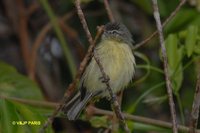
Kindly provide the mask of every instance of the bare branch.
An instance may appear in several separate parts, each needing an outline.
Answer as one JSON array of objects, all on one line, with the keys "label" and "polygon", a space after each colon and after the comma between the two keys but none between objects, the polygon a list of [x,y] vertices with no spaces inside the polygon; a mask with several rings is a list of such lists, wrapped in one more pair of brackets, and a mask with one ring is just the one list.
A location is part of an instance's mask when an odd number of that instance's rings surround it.
[{"label": "bare branch", "polygon": [[197,78],[197,80],[195,93],[192,109],[191,114],[190,129],[189,133],[196,133],[195,130],[197,127],[198,120],[199,116],[200,100],[200,70]]},{"label": "bare branch", "polygon": [[[162,25],[162,28],[166,26],[167,23],[168,25],[168,23],[177,13],[186,2],[186,0],[181,0],[181,1],[177,7],[176,8],[164,22]],[[150,41],[150,40],[158,34],[158,30],[155,31],[148,37],[144,40],[139,43],[138,43],[134,46],[134,50],[139,48]]]},{"label": "bare branch", "polygon": [[111,10],[109,4],[108,0],[104,0],[104,5],[108,15],[110,22],[114,22],[115,20]]},{"label": "bare branch", "polygon": [[[116,114],[116,115],[119,119],[123,126],[125,131],[128,133],[130,133],[130,132],[124,118],[123,113],[122,115],[121,110],[116,98],[116,95],[113,93],[109,83],[109,78],[104,71],[103,67],[99,59],[95,54],[94,52],[94,58],[99,67],[101,72],[106,85],[107,86],[107,90],[108,90],[111,97],[111,103]],[[77,10],[79,17],[84,29],[87,36],[88,40],[91,46],[92,45],[93,47],[94,43],[94,42],[91,35],[86,22],[84,15],[80,6],[80,0],[76,0],[75,2]]]},{"label": "bare branch", "polygon": [[24,99],[16,97],[12,97],[8,96],[0,95],[0,99],[3,99],[10,100],[24,104],[29,105],[36,107],[49,108],[55,108],[58,104],[54,102],[41,101],[37,100],[32,100]]},{"label": "bare branch", "polygon": [[[148,118],[140,116],[128,114],[127,113],[123,113],[124,117],[128,120],[131,120],[135,122],[139,122],[141,123],[148,124],[160,127],[166,128],[170,128],[172,127],[172,123],[167,122],[159,120]],[[111,111],[100,109],[93,106],[88,106],[88,108],[86,109],[90,110],[90,112],[94,113],[92,114],[90,115],[104,115],[113,116],[113,112]],[[189,130],[189,128],[181,125],[178,125],[178,130],[181,132],[188,132]],[[200,130],[196,130],[196,133],[200,133]]]},{"label": "bare branch", "polygon": [[106,88],[108,91],[111,97],[111,103],[113,110],[114,110],[117,117],[120,121],[122,124],[124,128],[127,133],[131,133],[130,132],[127,125],[125,121],[124,115],[122,114],[120,106],[117,100],[117,98],[115,94],[113,93],[109,83],[110,78],[109,80],[108,74],[107,76],[102,65],[99,58],[97,58],[99,57],[95,55],[95,51],[94,53],[94,58],[96,61],[99,67],[102,74],[103,80],[105,81],[104,83],[106,84],[107,88]]},{"label": "bare branch", "polygon": [[86,34],[88,40],[90,44],[90,45],[94,45],[94,44],[91,33],[90,32],[88,28],[87,23],[85,19],[84,15],[80,6],[80,2],[81,1],[77,0],[75,2],[77,10],[78,15],[82,24],[84,30]]},{"label": "bare branch", "polygon": [[[141,123],[153,125],[155,126],[167,128],[171,128],[172,124],[168,122],[163,121],[149,118],[135,115],[131,115],[129,114],[123,113],[126,119],[131,120],[135,122],[139,122]],[[59,103],[49,102],[40,101],[32,100],[23,99],[14,97],[9,97],[0,95],[0,99],[5,99],[10,100],[27,105],[30,105],[36,107],[51,108],[53,109],[57,107]],[[88,111],[92,114],[90,115],[102,115],[113,116],[113,112],[97,108],[91,105],[87,107],[87,113]],[[178,125],[178,130],[182,132],[188,132],[189,130],[189,128],[181,125]],[[200,130],[196,130],[196,133],[200,133]]]},{"label": "bare branch", "polygon": [[[110,22],[115,22],[115,20],[112,12],[109,4],[108,0],[104,0],[104,5],[108,15]],[[114,132],[118,131],[118,125],[119,127],[117,116],[115,115],[112,120],[112,132]],[[117,99],[119,103],[119,107],[121,107],[121,103],[123,91],[124,90],[120,91],[120,95],[121,94],[118,98],[117,96]]]},{"label": "bare branch", "polygon": [[169,75],[169,72],[168,61],[166,53],[166,49],[164,44],[164,40],[162,27],[160,19],[160,15],[158,7],[157,0],[152,0],[153,7],[154,11],[154,16],[156,23],[156,24],[158,31],[160,42],[160,44],[162,52],[162,56],[164,63],[164,68],[166,84],[168,94],[170,109],[171,114],[172,118],[173,128],[173,133],[178,133],[177,126],[176,114],[174,102],[173,97],[172,91],[172,87]]},{"label": "bare branch", "polygon": [[[53,120],[55,117],[60,111],[63,107],[66,101],[71,95],[74,92],[76,85],[80,79],[80,78],[84,71],[88,62],[90,59],[93,52],[94,46],[96,45],[90,45],[90,47],[89,47],[87,52],[84,58],[80,64],[79,69],[77,72],[77,73],[74,80],[73,81],[68,87],[66,90],[66,91],[63,98],[59,104],[56,108],[52,115],[50,116],[43,126],[40,132],[42,132],[43,133],[44,131],[47,127],[47,126],[53,122]],[[102,25],[101,27],[98,28],[97,34],[95,38],[97,38],[94,40],[97,40],[101,33],[102,33],[103,29]]]}]

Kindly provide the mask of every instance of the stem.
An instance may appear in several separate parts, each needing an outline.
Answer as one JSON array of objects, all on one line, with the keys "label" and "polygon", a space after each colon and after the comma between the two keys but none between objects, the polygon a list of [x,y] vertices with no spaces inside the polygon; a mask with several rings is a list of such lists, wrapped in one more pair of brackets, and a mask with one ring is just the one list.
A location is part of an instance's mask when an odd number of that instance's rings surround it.
[{"label": "stem", "polygon": [[184,125],[185,124],[185,120],[183,108],[180,96],[177,92],[175,95],[176,95],[177,100],[180,112],[181,118],[181,123]]},{"label": "stem", "polygon": [[[186,0],[181,0],[181,1],[177,7],[176,8],[164,22],[162,25],[162,27],[165,27],[166,25],[166,23],[167,25],[169,21],[170,23],[170,21],[177,13],[186,2]],[[158,34],[158,30],[155,31],[149,36],[144,40],[139,43],[136,44],[133,49],[134,50],[139,48],[145,44],[146,44],[154,37]]]},{"label": "stem", "polygon": [[30,105],[36,107],[49,108],[53,108],[53,109],[59,104],[52,102],[40,101],[32,100],[24,99],[15,97],[11,97],[0,95],[0,99],[12,100],[13,101],[21,103],[28,105]]},{"label": "stem", "polygon": [[172,118],[173,128],[173,133],[178,133],[177,127],[177,123],[176,114],[175,106],[173,98],[172,89],[172,85],[170,80],[169,73],[168,61],[167,57],[166,50],[164,43],[164,38],[163,34],[162,27],[160,19],[160,15],[158,7],[157,0],[152,0],[153,7],[154,11],[154,19],[155,17],[156,24],[158,31],[160,43],[161,48],[162,52],[162,56],[164,63],[164,68],[166,84],[168,94],[170,109],[171,114]]},{"label": "stem", "polygon": [[[107,86],[106,90],[107,89],[110,95],[111,99],[111,103],[115,112],[115,113],[117,117],[121,123],[124,129],[127,133],[130,133],[130,130],[129,130],[124,118],[123,113],[122,115],[121,110],[115,94],[113,93],[109,83],[109,78],[105,72],[104,73],[104,69],[99,59],[95,54],[94,52],[94,58],[99,67],[106,85]],[[77,10],[78,15],[82,24],[84,30],[87,36],[88,40],[88,41],[92,47],[93,46],[95,45],[95,42],[94,42],[88,27],[82,10],[80,6],[80,0],[76,0],[75,3]]]},{"label": "stem", "polygon": [[109,4],[108,0],[104,0],[104,5],[108,15],[110,22],[114,22],[115,20],[111,10]]},{"label": "stem", "polygon": [[197,128],[198,120],[199,116],[200,102],[200,72],[199,70],[197,80],[195,93],[192,107],[191,116],[190,125],[190,129],[189,133],[196,133],[195,129]]},{"label": "stem", "polygon": [[[126,119],[129,120],[130,120],[143,123],[146,124],[148,124],[161,127],[168,128],[170,129],[172,127],[172,123],[166,122],[159,120],[148,118],[140,116],[130,115],[132,114],[123,113]],[[88,107],[92,110],[94,114],[99,115],[106,115],[111,116],[114,114],[112,113],[114,112],[110,111],[99,109],[93,106]],[[178,125],[178,130],[181,132],[188,132],[189,130],[189,128],[181,125]],[[195,129],[196,133],[200,133],[200,130],[196,130]]]}]

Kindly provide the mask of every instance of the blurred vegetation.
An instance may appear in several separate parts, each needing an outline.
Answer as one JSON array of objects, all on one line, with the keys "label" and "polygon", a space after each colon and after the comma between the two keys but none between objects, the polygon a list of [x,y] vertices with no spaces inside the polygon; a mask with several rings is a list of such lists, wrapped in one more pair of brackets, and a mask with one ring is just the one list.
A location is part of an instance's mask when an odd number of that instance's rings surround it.
[{"label": "blurred vegetation", "polygon": [[[54,108],[46,106],[40,107],[29,103],[30,100],[37,102],[43,102],[47,101],[54,102],[59,102],[62,98],[66,88],[74,78],[76,71],[88,48],[88,42],[76,12],[75,6],[73,0],[42,0],[38,1],[30,0],[20,0],[16,1],[8,0],[4,0],[0,2],[0,105],[0,132],[7,133],[38,132],[44,122],[48,117],[53,112]],[[176,108],[178,123],[184,125],[188,126],[190,121],[190,114],[192,107],[197,77],[199,71],[200,65],[200,4],[198,0],[189,0],[181,9],[169,23],[164,28],[165,43],[168,59],[170,76],[172,83],[174,97]],[[145,45],[139,48],[134,51],[137,63],[136,74],[132,82],[123,93],[122,110],[127,113],[170,122],[170,113],[164,75],[159,43],[157,36]],[[109,0],[110,6],[116,20],[125,24],[131,32],[136,43],[139,43],[156,30],[155,22],[153,16],[151,2],[150,0],[127,0],[123,1]],[[112,120],[106,116],[93,116],[89,119],[84,112],[78,121],[71,122],[60,116],[55,119],[52,126],[49,126],[46,132],[104,132],[112,128]],[[96,26],[106,24],[109,20],[104,5],[103,0],[81,0],[84,13],[91,33],[93,37],[96,35]],[[132,121],[127,121],[130,130],[139,133],[168,133],[172,132],[171,130],[153,125]],[[164,21],[177,6],[180,0],[158,0],[162,22]],[[102,99],[96,103],[97,107],[110,110],[110,104],[106,99]],[[22,126],[15,123],[14,122],[39,121],[42,123],[35,126],[26,123]],[[35,70],[30,68],[32,62],[34,49],[36,52]],[[11,99],[13,98],[21,99],[22,102]],[[36,41],[41,36],[40,43]],[[197,127],[200,128],[200,120]]]}]

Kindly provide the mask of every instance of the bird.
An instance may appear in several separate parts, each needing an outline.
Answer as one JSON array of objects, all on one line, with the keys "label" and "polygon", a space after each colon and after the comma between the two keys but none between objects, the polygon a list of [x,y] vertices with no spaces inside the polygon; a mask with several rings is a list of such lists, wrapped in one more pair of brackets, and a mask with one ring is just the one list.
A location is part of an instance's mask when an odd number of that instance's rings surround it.
[{"label": "bird", "polygon": [[[104,25],[104,30],[100,42],[95,46],[94,51],[95,56],[97,56],[102,66],[105,73],[109,78],[109,84],[111,89],[114,94],[124,89],[132,80],[135,73],[135,67],[136,65],[134,55],[132,50],[133,46],[132,43],[134,42],[131,34],[125,25],[121,23],[117,22],[110,22]],[[96,98],[102,98],[106,97],[106,98],[110,99],[110,96],[105,83],[104,83],[102,74],[98,65],[93,55],[85,70],[80,79],[78,90],[67,103],[66,102],[63,108],[63,112],[67,115],[68,120],[76,120],[89,102]]]}]

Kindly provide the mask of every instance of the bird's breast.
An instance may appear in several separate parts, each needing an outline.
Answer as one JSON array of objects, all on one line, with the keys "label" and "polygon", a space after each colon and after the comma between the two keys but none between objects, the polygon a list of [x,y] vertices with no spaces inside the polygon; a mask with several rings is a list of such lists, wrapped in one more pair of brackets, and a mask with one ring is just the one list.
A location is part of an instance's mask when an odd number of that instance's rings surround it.
[{"label": "bird's breast", "polygon": [[[107,40],[103,40],[95,49],[94,53],[99,59],[102,65],[105,72],[109,77],[110,79],[110,83],[109,81],[112,90],[115,93],[124,88],[132,79],[134,72],[135,59],[131,50],[127,44],[124,44],[119,42]],[[88,91],[105,90],[106,88],[105,84],[103,83],[102,82],[102,74],[100,71],[99,67],[93,57],[87,68],[83,76],[83,85]]]}]

